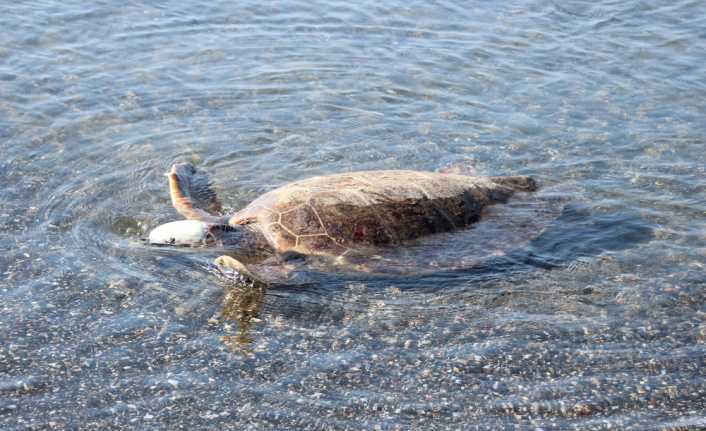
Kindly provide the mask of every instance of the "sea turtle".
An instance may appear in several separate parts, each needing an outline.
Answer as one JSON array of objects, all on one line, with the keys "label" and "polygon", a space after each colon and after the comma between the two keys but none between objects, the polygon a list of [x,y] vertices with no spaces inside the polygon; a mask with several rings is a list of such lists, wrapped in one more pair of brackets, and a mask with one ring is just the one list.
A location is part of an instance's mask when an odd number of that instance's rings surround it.
[{"label": "sea turtle", "polygon": [[314,256],[342,260],[350,256],[364,256],[374,250],[403,245],[421,237],[463,229],[479,221],[487,207],[507,202],[518,192],[529,193],[538,189],[537,181],[528,176],[483,177],[448,173],[395,170],[353,172],[314,177],[290,183],[262,195],[240,211],[226,216],[219,215],[221,206],[207,175],[190,163],[174,164],[167,174],[172,203],[176,210],[187,219],[157,226],[149,235],[149,243],[169,245],[219,245],[234,252],[235,257],[227,254],[216,259],[218,265],[231,268],[252,279],[267,282],[269,276],[252,268],[285,266],[284,262],[304,256]]}]

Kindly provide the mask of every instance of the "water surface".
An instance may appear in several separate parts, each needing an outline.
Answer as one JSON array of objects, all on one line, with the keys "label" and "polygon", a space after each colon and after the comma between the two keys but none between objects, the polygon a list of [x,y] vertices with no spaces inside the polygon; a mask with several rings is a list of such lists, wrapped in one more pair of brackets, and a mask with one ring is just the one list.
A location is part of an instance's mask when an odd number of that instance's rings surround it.
[{"label": "water surface", "polygon": [[[499,429],[694,429],[706,427],[706,151],[706,4],[700,1],[644,1],[376,2],[298,1],[266,2],[87,2],[46,0],[0,6],[0,413],[2,429]],[[173,162],[187,160],[211,172],[227,210],[235,210],[277,185],[314,175],[368,169],[436,169],[465,159],[482,174],[527,173],[568,198],[561,216],[536,240],[468,270],[445,270],[421,277],[315,273],[306,284],[261,291],[248,289],[220,276],[210,263],[219,251],[152,248],[140,241],[152,227],[178,217],[170,205],[163,174]]]}]

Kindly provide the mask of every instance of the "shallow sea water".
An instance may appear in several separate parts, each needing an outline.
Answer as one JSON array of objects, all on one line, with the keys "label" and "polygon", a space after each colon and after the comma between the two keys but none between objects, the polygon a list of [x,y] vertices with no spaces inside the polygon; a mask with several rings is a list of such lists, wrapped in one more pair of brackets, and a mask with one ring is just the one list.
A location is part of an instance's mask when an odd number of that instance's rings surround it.
[{"label": "shallow sea water", "polygon": [[[358,2],[320,1],[236,2],[47,1],[0,5],[0,381],[0,428],[5,429],[605,429],[705,429],[706,419],[706,3],[699,1],[656,1]],[[466,270],[445,269],[418,277],[321,272],[309,276],[309,282],[262,291],[241,286],[212,268],[218,251],[148,247],[140,241],[153,226],[178,218],[170,204],[163,174],[173,162],[188,160],[211,172],[222,201],[232,211],[280,184],[314,175],[368,169],[435,169],[464,160],[482,174],[529,173],[567,200],[562,213],[536,240]],[[439,249],[460,252],[452,236]]]}]

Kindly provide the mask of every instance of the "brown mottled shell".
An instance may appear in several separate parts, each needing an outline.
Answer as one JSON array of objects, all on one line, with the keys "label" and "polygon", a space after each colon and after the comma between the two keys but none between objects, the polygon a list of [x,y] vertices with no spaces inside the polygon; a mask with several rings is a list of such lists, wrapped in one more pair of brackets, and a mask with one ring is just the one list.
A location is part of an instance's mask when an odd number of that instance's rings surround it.
[{"label": "brown mottled shell", "polygon": [[491,204],[506,201],[513,192],[511,188],[498,184],[487,178],[450,174],[410,171],[371,171],[316,177],[288,184],[263,195],[230,219],[230,225],[256,223],[275,250],[279,252],[294,251],[305,254],[340,255],[350,250],[367,246],[394,245],[429,234],[450,231],[467,226],[480,218],[483,208]]}]

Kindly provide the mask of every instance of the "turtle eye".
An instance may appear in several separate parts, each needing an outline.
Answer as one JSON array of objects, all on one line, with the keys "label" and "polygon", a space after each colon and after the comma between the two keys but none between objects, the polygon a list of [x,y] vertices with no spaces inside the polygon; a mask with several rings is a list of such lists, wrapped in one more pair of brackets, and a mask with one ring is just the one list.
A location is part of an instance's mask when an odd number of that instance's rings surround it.
[{"label": "turtle eye", "polygon": [[207,244],[212,244],[216,242],[218,238],[217,237],[210,228],[205,237],[205,238],[204,242]]},{"label": "turtle eye", "polygon": [[176,240],[173,236],[171,239],[170,237],[169,243],[170,245],[174,245],[176,242]]}]

